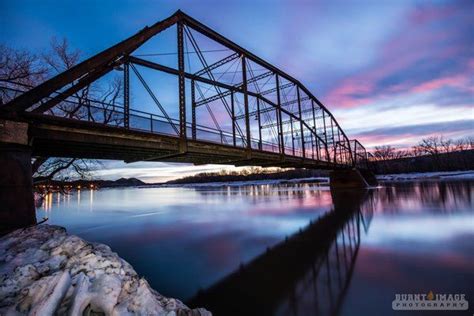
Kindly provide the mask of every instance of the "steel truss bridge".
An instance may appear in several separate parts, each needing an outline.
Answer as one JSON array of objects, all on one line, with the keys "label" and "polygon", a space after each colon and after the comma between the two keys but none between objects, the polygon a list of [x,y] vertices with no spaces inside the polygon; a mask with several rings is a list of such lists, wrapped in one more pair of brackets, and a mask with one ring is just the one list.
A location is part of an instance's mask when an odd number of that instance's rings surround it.
[{"label": "steel truss bridge", "polygon": [[[28,144],[32,149],[33,156],[73,157],[123,160],[127,162],[142,161],[163,161],[202,164],[221,164],[332,169],[341,169],[367,166],[367,154],[365,148],[356,140],[350,140],[332,114],[311,92],[296,79],[182,12],[178,11],[170,17],[142,30],[123,41],[76,65],[35,87],[9,82],[0,82],[3,93],[11,96],[11,100],[0,107],[0,118],[28,124]],[[147,48],[153,44],[160,49],[175,46],[171,53],[158,53]],[[114,89],[103,88],[112,77],[116,78]],[[104,91],[100,95],[93,90]]]}]

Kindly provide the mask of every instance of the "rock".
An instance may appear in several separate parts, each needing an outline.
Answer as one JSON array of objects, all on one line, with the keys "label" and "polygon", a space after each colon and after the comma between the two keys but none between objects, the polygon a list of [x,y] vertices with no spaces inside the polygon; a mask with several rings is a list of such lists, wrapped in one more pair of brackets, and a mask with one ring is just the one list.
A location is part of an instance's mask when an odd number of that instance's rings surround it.
[{"label": "rock", "polygon": [[150,315],[207,316],[212,314],[204,309],[190,309],[179,300],[162,296],[149,286],[147,281],[139,277],[130,264],[123,260],[106,245],[87,242],[76,236],[68,235],[63,227],[49,225],[41,225],[18,230],[0,238],[0,315],[66,315],[77,316],[87,314],[124,315]]}]

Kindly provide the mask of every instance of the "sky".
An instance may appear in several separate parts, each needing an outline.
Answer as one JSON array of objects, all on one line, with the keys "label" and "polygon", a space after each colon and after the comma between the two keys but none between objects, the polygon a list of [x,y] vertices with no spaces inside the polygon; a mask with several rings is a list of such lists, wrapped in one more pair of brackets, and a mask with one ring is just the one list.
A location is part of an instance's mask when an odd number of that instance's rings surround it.
[{"label": "sky", "polygon": [[[47,50],[52,37],[68,39],[71,46],[81,50],[84,57],[90,56],[133,34],[144,27],[167,17],[179,9],[214,29],[245,48],[295,77],[323,102],[336,118],[350,138],[356,138],[369,149],[384,144],[407,148],[417,143],[421,138],[434,135],[443,135],[448,138],[474,136],[474,1],[405,1],[401,0],[367,1],[216,1],[88,1],[0,1],[0,42],[13,47],[39,52]],[[222,166],[196,166],[164,163],[140,163],[105,162],[99,176],[112,179],[135,176],[147,181],[161,181],[199,172],[221,169]]]}]

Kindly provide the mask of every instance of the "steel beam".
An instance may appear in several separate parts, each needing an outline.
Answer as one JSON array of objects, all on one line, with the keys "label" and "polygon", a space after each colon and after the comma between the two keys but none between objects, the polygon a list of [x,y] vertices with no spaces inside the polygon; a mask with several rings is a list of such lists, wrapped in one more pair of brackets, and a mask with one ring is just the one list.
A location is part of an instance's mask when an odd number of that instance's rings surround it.
[{"label": "steel beam", "polygon": [[297,99],[293,100],[282,103],[281,106],[286,106],[299,103],[299,102],[309,100],[311,99],[309,97],[305,97],[300,99]]},{"label": "steel beam", "polygon": [[124,67],[124,83],[123,81],[124,87],[124,97],[123,95],[124,101],[123,99],[124,105],[124,126],[127,130],[129,127],[129,117],[130,103],[129,105],[130,99],[130,90],[129,83],[130,85],[129,78],[130,78],[129,73],[129,64],[125,62]]},{"label": "steel beam", "polygon": [[[156,63],[131,56],[127,59],[133,64],[136,64],[153,69],[159,70],[170,74],[179,75],[179,71],[175,69]],[[201,77],[185,72],[184,75],[186,78],[211,85],[213,85],[230,90],[236,92],[242,92],[240,88],[230,85],[212,80],[207,78]],[[280,107],[275,103],[257,93],[247,91],[248,95],[253,97],[258,98],[262,101],[270,105],[278,111],[286,114],[298,120],[300,119],[295,115],[289,111]],[[305,122],[302,123],[311,130],[311,127]],[[243,118],[245,118],[245,116],[241,117],[236,117],[236,120]],[[320,137],[319,136],[314,132],[316,137]]]},{"label": "steel beam", "polygon": [[177,35],[178,57],[178,69],[179,73],[178,75],[179,89],[179,109],[180,131],[180,137],[182,140],[186,140],[186,113],[185,90],[185,80],[184,71],[185,73],[184,64],[184,51],[183,28],[183,23],[180,21],[178,21],[177,26]]},{"label": "steel beam", "polygon": [[300,120],[301,139],[301,141],[303,154],[303,158],[305,158],[306,155],[305,150],[304,131],[303,126],[303,122],[301,105],[300,91],[298,86],[297,89],[298,107],[298,108]]},{"label": "steel beam", "polygon": [[279,126],[279,140],[280,152],[283,156],[285,153],[284,144],[283,129],[282,120],[282,116],[281,111],[282,113],[281,102],[280,91],[279,76],[277,75],[276,74],[277,103],[277,120],[279,123],[278,128]]},{"label": "steel beam", "polygon": [[[102,69],[89,74],[80,79],[77,83],[52,98],[39,106],[32,111],[34,113],[41,113],[45,112],[66,99],[75,93],[84,88],[96,80],[100,78],[112,70],[114,66],[107,66]],[[9,111],[9,107],[10,103],[20,98],[31,91],[35,90],[37,88],[33,88],[33,89],[26,92],[10,102],[1,108],[1,110]],[[28,106],[25,110],[30,107]],[[24,111],[23,109],[19,111]],[[46,97],[50,95],[44,96]]]},{"label": "steel beam", "polygon": [[248,97],[247,84],[247,72],[246,61],[245,56],[242,56],[242,89],[244,97],[245,122],[246,126],[246,135],[247,147],[250,151],[251,147],[251,135],[250,130],[249,109]]},{"label": "steel beam", "polygon": [[[277,68],[249,52],[178,10],[173,16],[139,32],[126,40],[96,55],[24,94],[2,107],[2,110],[11,111],[19,113],[62,89],[65,91],[58,94],[37,108],[36,113],[46,111],[112,70],[115,65],[134,60],[136,63],[177,75],[179,82],[180,137],[186,139],[186,127],[185,86],[186,78],[229,90],[225,94],[244,93],[247,147],[251,148],[250,117],[254,113],[249,111],[248,96],[256,97],[258,107],[257,114],[259,121],[259,140],[261,144],[261,115],[275,108],[277,112],[277,122],[279,129],[279,137],[280,153],[285,154],[282,113],[289,115],[291,121],[296,120],[300,122],[303,153],[305,155],[304,125],[308,128],[315,137],[315,141],[319,151],[318,139],[324,142],[327,154],[328,150],[327,130],[324,122],[325,142],[318,136],[315,118],[315,103],[323,110],[323,122],[326,114],[331,118],[332,142],[335,154],[339,148],[341,157],[355,161],[350,144],[344,151],[341,144],[350,142],[347,137],[333,116],[316,97],[315,97],[298,81]],[[184,67],[183,29],[185,25],[190,27],[204,35],[210,39],[214,40],[232,50],[233,54],[211,65],[204,65],[205,69],[200,70],[195,75],[186,73]],[[178,69],[174,69],[132,57],[127,57],[137,48],[153,36],[177,22],[178,38]],[[267,72],[252,78],[245,78],[243,83],[245,87],[237,87],[216,81],[214,77],[208,79],[200,76],[235,59],[237,56],[245,56],[245,62],[251,61],[267,69]],[[267,90],[254,92],[248,91],[248,84],[272,75],[276,75],[277,87]],[[299,99],[281,103],[281,90],[296,84]],[[313,125],[312,129],[303,118],[303,114],[309,110],[303,111],[300,104],[305,100],[312,100]],[[129,126],[129,94],[128,89],[124,93],[124,127]],[[282,107],[298,103],[298,116]],[[267,100],[264,95],[277,91],[277,103]],[[272,108],[260,109],[262,102],[267,102]],[[280,78],[288,79],[289,83],[280,86]],[[338,135],[338,143],[334,141],[335,132],[335,127]],[[301,98],[300,91],[304,91],[307,97]],[[235,108],[232,117],[235,126]],[[66,86],[74,83],[74,85],[65,90]],[[193,124],[195,127],[195,112]],[[124,74],[124,88],[126,79]],[[195,107],[197,102],[194,100]]]},{"label": "steel beam", "polygon": [[[230,95],[231,91],[232,90],[228,90],[217,94],[202,100],[199,100],[195,105],[200,106],[209,103],[227,96]],[[271,75],[273,74],[270,72],[266,72],[266,73],[253,77],[247,80],[247,84],[255,82]],[[240,90],[242,90],[243,84],[244,83],[240,83],[234,86],[235,87]]]},{"label": "steel beam", "polygon": [[[329,116],[334,119],[334,121],[337,127],[340,128],[339,124],[332,114],[327,109],[310,91],[297,80],[288,74],[284,72],[276,67],[250,52],[233,42],[196,20],[182,12],[180,12],[181,16],[185,21],[187,25],[197,31],[211,39],[232,50],[240,53],[246,56],[250,60],[288,80],[294,83],[299,86],[304,93],[316,102],[319,106],[327,111]],[[344,137],[348,139],[344,132],[341,130],[344,136]]]},{"label": "steel beam", "polygon": [[168,18],[158,22],[150,27],[146,27],[134,35],[115,45],[76,65],[39,85],[11,101],[3,106],[1,110],[19,112],[24,111],[44,98],[49,96],[56,91],[59,90],[68,84],[86,75],[95,76],[97,72],[107,68],[117,61],[122,56],[131,54],[135,50],[153,36],[173,25],[181,18],[181,11],[178,11]]},{"label": "steel beam", "polygon": [[234,93],[232,90],[231,97],[231,107],[232,125],[232,129],[233,145],[236,146],[236,125],[235,110],[234,97]]},{"label": "steel beam", "polygon": [[262,150],[262,128],[261,123],[260,106],[260,99],[257,98],[257,118],[258,122],[259,138],[259,150]]},{"label": "steel beam", "polygon": [[[277,91],[277,88],[274,88],[266,90],[260,92],[260,95],[264,95],[273,93]],[[282,90],[284,89],[295,85],[295,83],[291,82],[283,85],[281,85],[280,89]]]},{"label": "steel beam", "polygon": [[229,62],[234,60],[240,57],[241,56],[237,53],[234,53],[222,59],[195,73],[195,75],[200,76],[204,75],[206,73],[222,66]]},{"label": "steel beam", "polygon": [[197,136],[196,129],[196,115],[195,96],[195,81],[193,80],[191,80],[191,100],[192,118],[192,139],[195,140],[196,140]]}]

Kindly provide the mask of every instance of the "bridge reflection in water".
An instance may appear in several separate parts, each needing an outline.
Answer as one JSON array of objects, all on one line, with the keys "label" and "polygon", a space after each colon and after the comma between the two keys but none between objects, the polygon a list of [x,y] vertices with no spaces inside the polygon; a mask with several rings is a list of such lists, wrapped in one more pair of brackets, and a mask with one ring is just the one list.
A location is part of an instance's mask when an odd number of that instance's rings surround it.
[{"label": "bridge reflection in water", "polygon": [[361,234],[367,232],[373,215],[373,201],[371,192],[364,190],[331,192],[335,209],[308,225],[306,228],[270,249],[263,254],[207,289],[200,292],[186,303],[192,306],[203,306],[212,311],[214,315],[336,315],[342,304],[351,279],[361,239]]}]

